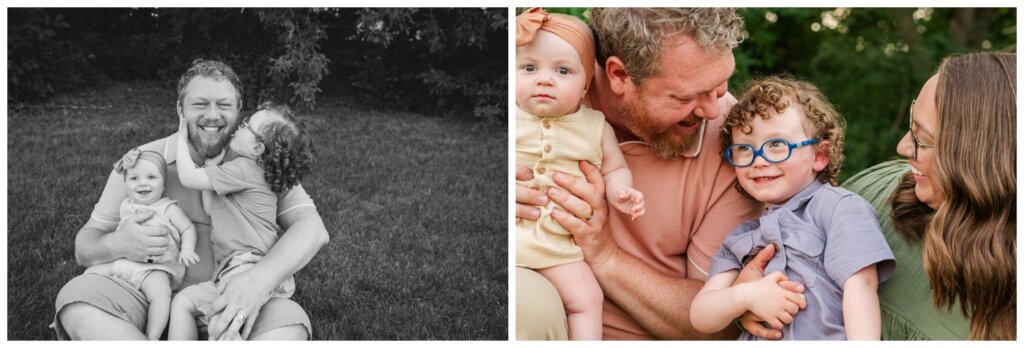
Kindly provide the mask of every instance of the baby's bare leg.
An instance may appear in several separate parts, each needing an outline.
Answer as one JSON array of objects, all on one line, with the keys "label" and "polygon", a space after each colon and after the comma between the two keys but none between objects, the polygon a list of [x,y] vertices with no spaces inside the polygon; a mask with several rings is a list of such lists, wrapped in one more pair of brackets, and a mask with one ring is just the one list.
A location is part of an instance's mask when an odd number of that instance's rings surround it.
[{"label": "baby's bare leg", "polygon": [[168,335],[168,340],[194,340],[198,339],[198,330],[196,322],[196,318],[201,314],[195,306],[192,300],[182,291],[177,294],[174,298],[171,305],[171,316],[170,327]]},{"label": "baby's bare leg", "polygon": [[603,293],[590,268],[584,261],[536,270],[542,275],[548,279],[555,287],[564,303],[567,314],[570,340],[602,340],[602,328]]},{"label": "baby's bare leg", "polygon": [[146,327],[146,334],[149,340],[159,340],[168,323],[171,299],[171,289],[169,276],[166,272],[160,271],[151,271],[142,282],[140,290],[144,293],[149,302],[148,317],[148,321]]}]

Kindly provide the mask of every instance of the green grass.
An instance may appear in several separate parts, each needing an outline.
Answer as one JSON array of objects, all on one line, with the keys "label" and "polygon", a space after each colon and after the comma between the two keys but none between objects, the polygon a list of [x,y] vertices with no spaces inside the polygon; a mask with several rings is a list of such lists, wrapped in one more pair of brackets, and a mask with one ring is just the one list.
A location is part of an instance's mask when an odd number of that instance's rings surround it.
[{"label": "green grass", "polygon": [[[335,102],[303,114],[314,135],[319,156],[313,175],[303,181],[330,233],[331,240],[296,277],[298,289],[293,298],[305,308],[312,319],[314,340],[393,340],[474,339],[503,340],[507,339],[507,160],[505,128],[477,128],[469,121],[398,112],[386,113],[349,107]],[[56,97],[45,104],[11,109],[8,118],[8,340],[56,339],[50,328],[56,294],[67,281],[84,271],[73,259],[75,233],[87,220],[114,161],[130,148],[175,132],[174,88],[152,83],[130,83],[94,91]]]}]

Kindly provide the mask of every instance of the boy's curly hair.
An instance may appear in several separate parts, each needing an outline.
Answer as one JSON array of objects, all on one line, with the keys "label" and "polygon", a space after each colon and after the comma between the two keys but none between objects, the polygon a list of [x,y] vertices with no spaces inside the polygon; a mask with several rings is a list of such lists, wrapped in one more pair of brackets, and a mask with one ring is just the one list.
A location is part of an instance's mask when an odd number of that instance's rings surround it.
[{"label": "boy's curly hair", "polygon": [[[722,145],[721,154],[732,145],[732,132],[734,128],[746,134],[753,132],[751,124],[754,117],[758,116],[765,120],[785,111],[794,102],[803,115],[802,125],[807,135],[820,141],[814,147],[820,150],[824,146],[830,160],[825,170],[817,173],[817,179],[823,183],[837,184],[836,180],[840,171],[844,157],[843,153],[845,132],[845,121],[817,87],[808,82],[798,80],[788,75],[779,75],[752,80],[747,85],[746,90],[729,112],[721,129],[720,136]],[[735,186],[744,195],[749,196],[737,182]]]},{"label": "boy's curly hair", "polygon": [[278,115],[280,119],[270,121],[262,126],[260,131],[266,149],[257,161],[265,171],[265,178],[274,193],[285,192],[299,183],[303,177],[310,172],[310,167],[315,158],[312,140],[303,123],[294,117],[290,108],[284,105],[280,105],[270,102],[264,102],[258,107],[258,111],[267,111]]}]

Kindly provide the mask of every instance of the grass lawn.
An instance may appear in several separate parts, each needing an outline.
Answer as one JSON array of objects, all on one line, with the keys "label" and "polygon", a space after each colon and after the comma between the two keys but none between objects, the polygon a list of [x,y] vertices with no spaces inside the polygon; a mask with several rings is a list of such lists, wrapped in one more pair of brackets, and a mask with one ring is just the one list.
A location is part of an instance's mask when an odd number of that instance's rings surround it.
[{"label": "grass lawn", "polygon": [[[476,128],[472,121],[397,112],[369,111],[326,100],[316,111],[303,113],[315,139],[319,157],[312,176],[303,181],[330,233],[331,240],[296,277],[297,291],[293,298],[306,309],[312,320],[314,340],[507,339],[507,134],[504,127]],[[54,98],[45,104],[10,110],[8,117],[8,340],[43,340],[56,339],[48,327],[54,314],[54,300],[62,285],[85,270],[74,261],[74,236],[85,223],[98,199],[112,164],[130,148],[169,135],[176,130],[175,91],[168,84],[130,83]]]}]

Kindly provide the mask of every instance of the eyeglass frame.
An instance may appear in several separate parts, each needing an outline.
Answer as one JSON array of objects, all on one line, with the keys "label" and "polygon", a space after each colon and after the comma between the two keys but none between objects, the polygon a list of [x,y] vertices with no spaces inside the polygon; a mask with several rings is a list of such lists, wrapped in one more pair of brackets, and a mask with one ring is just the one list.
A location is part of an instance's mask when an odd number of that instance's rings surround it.
[{"label": "eyeglass frame", "polygon": [[[729,146],[724,153],[724,157],[729,164],[734,167],[739,168],[747,167],[753,164],[758,156],[763,158],[770,163],[780,163],[789,159],[792,155],[794,149],[808,145],[819,143],[819,140],[815,138],[806,140],[798,143],[790,143],[788,140],[780,138],[774,138],[764,141],[757,150],[754,150],[750,163],[743,165],[738,165],[732,161],[731,157],[732,149],[743,146],[749,147],[753,150],[753,145],[749,144],[734,144]],[[788,149],[788,154],[784,159],[776,161],[771,160],[764,154],[763,147],[767,144],[776,141],[781,141],[787,145]]]},{"label": "eyeglass frame", "polygon": [[248,116],[240,123],[238,128],[243,129],[247,129],[255,138],[259,143],[264,143],[262,136],[261,136],[252,129],[249,125],[249,120],[252,116]]},{"label": "eyeglass frame", "polygon": [[918,153],[920,148],[934,148],[934,145],[924,143],[920,141],[916,134],[914,130],[913,123],[913,108],[916,102],[916,99],[913,99],[910,105],[909,122],[909,131],[911,135],[913,144],[914,145],[912,158],[914,161],[918,161],[919,155]]}]

